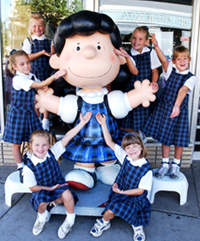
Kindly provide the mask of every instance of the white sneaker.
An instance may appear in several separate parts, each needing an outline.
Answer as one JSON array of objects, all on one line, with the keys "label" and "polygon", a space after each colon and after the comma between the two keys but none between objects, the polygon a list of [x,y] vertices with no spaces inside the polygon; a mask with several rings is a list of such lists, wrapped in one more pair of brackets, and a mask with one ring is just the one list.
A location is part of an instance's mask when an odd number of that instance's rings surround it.
[{"label": "white sneaker", "polygon": [[72,226],[69,225],[66,220],[65,220],[59,228],[58,231],[58,236],[60,239],[64,239],[66,236],[70,231]]},{"label": "white sneaker", "polygon": [[168,174],[169,168],[170,167],[164,166],[163,165],[157,170],[156,171],[154,174],[154,176],[161,179],[162,178],[166,175]]},{"label": "white sneaker", "polygon": [[134,241],[145,241],[145,236],[144,232],[140,232],[142,233],[135,233],[134,236]]},{"label": "white sneaker", "polygon": [[140,227],[137,231],[137,228],[135,229],[133,238],[134,240],[135,241],[145,241],[145,234],[143,230],[143,226],[141,229]]},{"label": "white sneaker", "polygon": [[172,164],[171,168],[170,166],[169,174],[168,174],[171,179],[178,179],[179,177],[180,170],[180,166],[179,166],[176,164]]},{"label": "white sneaker", "polygon": [[102,235],[103,231],[104,231],[110,228],[111,225],[110,222],[106,223],[105,224],[102,218],[101,219],[97,219],[95,224],[91,230],[90,229],[90,234],[91,234],[95,237],[100,237],[98,236]]},{"label": "white sneaker", "polygon": [[39,217],[37,217],[36,221],[33,227],[32,232],[34,235],[39,235],[43,230],[44,226],[46,222],[46,219],[44,222],[40,222],[39,219]]}]

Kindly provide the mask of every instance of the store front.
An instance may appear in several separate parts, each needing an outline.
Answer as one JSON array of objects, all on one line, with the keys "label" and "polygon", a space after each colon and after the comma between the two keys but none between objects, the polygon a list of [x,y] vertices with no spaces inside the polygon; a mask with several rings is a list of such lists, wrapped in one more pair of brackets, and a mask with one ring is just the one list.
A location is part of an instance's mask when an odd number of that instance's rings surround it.
[{"label": "store front", "polygon": [[[130,35],[135,27],[142,25],[148,26],[150,33],[155,33],[161,48],[166,56],[170,59],[174,47],[181,44],[189,48],[190,50],[192,60],[190,66],[191,70],[197,77],[197,82],[189,103],[190,115],[190,147],[192,151],[191,159],[199,159],[200,147],[200,118],[199,95],[199,90],[200,70],[196,67],[200,65],[200,39],[199,22],[200,4],[198,0],[190,1],[154,1],[112,0],[83,0],[83,9],[86,9],[107,14],[115,21],[119,28],[123,41],[123,48],[129,48],[130,44],[128,36]],[[31,9],[27,7],[19,8],[15,5],[15,0],[6,1],[1,0],[1,24],[2,28],[1,35],[1,61],[0,70],[1,74],[0,85],[0,116],[1,120],[0,127],[0,136],[3,133],[7,110],[9,107],[8,93],[9,89],[6,85],[6,64],[9,54],[12,49],[21,48],[23,41],[28,35],[28,18],[31,12]]]}]

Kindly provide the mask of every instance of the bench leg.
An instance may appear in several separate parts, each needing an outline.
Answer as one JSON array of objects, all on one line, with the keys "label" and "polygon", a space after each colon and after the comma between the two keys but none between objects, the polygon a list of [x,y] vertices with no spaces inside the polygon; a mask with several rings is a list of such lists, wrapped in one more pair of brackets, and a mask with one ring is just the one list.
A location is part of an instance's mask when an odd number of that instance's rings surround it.
[{"label": "bench leg", "polygon": [[8,184],[7,186],[5,182],[5,201],[6,205],[10,207],[11,206],[12,198],[13,193],[8,186]]}]

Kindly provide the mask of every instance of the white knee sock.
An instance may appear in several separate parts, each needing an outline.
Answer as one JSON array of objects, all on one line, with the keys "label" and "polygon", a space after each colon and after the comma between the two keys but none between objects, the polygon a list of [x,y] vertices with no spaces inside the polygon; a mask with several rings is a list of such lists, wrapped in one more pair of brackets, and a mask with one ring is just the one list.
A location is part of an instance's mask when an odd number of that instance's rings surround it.
[{"label": "white knee sock", "polygon": [[71,226],[73,226],[75,222],[75,217],[76,217],[75,213],[70,213],[66,212],[67,215],[65,221]]},{"label": "white knee sock", "polygon": [[162,158],[162,166],[165,167],[169,167],[170,162],[169,164],[169,158]]},{"label": "white knee sock", "polygon": [[174,158],[172,165],[174,164],[180,166],[180,164],[181,160],[179,159]]},{"label": "white knee sock", "polygon": [[131,225],[135,233],[142,232],[143,230],[143,226],[139,226],[135,227],[136,226]]},{"label": "white knee sock", "polygon": [[48,214],[48,212],[46,209],[44,213],[39,213],[38,211],[38,215],[40,222],[45,222]]},{"label": "white knee sock", "polygon": [[42,121],[42,123],[43,129],[49,131],[49,120],[44,118]]}]

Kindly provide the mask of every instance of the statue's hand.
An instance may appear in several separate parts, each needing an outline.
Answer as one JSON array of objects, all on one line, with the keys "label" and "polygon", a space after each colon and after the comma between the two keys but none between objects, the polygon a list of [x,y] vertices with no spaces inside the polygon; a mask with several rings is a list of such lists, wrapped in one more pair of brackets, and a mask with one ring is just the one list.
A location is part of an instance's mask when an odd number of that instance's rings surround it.
[{"label": "statue's hand", "polygon": [[139,92],[138,93],[138,98],[140,99],[141,103],[144,107],[148,107],[150,104],[150,100],[151,102],[155,101],[156,97],[153,93],[154,93],[154,91],[151,85],[150,84],[149,80],[146,79],[141,82],[139,81],[137,81],[134,83],[135,91]]},{"label": "statue's hand", "polygon": [[142,107],[147,107],[150,105],[150,101],[153,102],[156,98],[156,97],[153,93],[155,92],[150,84],[149,80],[146,79],[141,82],[140,81],[136,81],[134,84],[134,89],[130,90],[132,91],[127,92],[127,97],[128,95],[129,102],[133,110],[133,108],[135,108],[141,104],[144,106]]},{"label": "statue's hand", "polygon": [[38,110],[39,109],[40,114],[41,113],[44,113],[45,112],[48,101],[49,100],[50,100],[53,95],[53,89],[49,88],[47,88],[49,89],[45,91],[41,89],[38,89],[37,91],[38,95],[37,93],[35,97],[36,102],[35,106]]}]

